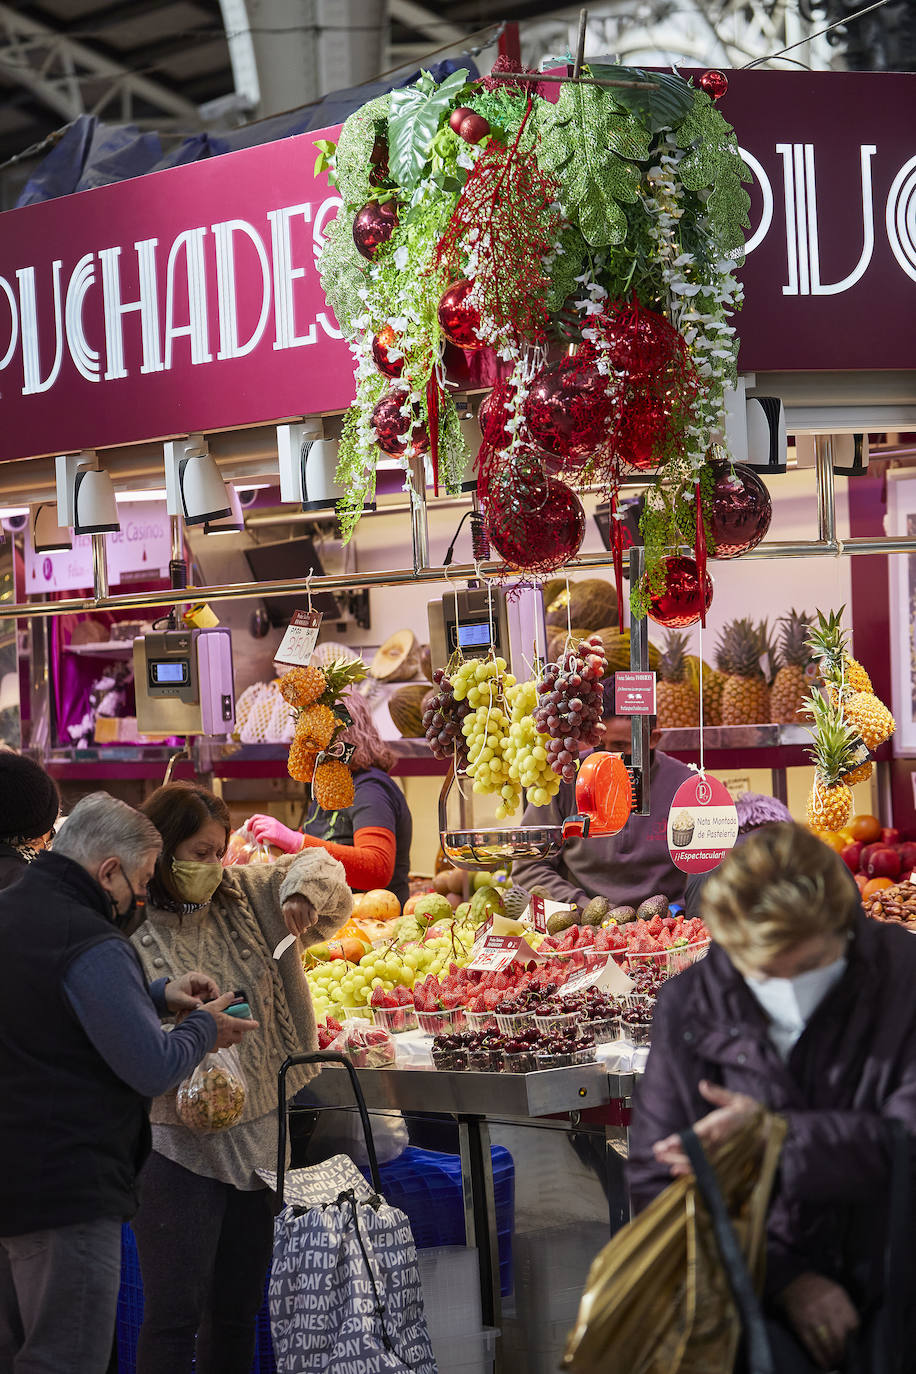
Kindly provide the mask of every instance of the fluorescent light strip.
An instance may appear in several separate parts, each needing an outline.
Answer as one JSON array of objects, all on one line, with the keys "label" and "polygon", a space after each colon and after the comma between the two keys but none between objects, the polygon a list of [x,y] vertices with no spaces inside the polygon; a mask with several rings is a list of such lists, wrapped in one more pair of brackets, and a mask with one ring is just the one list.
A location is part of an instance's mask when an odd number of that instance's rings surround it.
[{"label": "fluorescent light strip", "polygon": [[0,508],[0,518],[10,518],[22,516],[27,516],[29,513],[29,508],[25,506],[23,507],[6,507]]},{"label": "fluorescent light strip", "polygon": [[144,501],[166,501],[166,489],[155,489],[132,491],[120,491],[116,493],[116,500],[120,503],[124,503]]}]

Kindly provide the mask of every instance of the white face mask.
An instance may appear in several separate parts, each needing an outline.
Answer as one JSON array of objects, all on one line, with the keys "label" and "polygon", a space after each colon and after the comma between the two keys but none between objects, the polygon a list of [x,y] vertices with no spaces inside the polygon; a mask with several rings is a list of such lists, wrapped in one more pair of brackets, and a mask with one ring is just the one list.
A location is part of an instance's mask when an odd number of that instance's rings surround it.
[{"label": "white face mask", "polygon": [[779,978],[762,975],[747,975],[744,979],[755,998],[771,1019],[769,1033],[782,1057],[787,1058],[815,1010],[843,975],[847,962],[845,955],[828,965],[808,971],[793,978]]}]

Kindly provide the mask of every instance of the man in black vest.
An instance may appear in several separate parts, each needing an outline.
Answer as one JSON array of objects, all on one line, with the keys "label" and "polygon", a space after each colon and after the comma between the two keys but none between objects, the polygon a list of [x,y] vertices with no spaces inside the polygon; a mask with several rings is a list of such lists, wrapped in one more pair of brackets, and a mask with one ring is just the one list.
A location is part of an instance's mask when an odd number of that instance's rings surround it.
[{"label": "man in black vest", "polygon": [[[147,985],[127,933],[134,923],[160,848],[160,835],[146,818],[103,792],[81,800],[60,830],[52,852],[40,855],[0,897],[0,1374],[104,1374],[110,1353],[119,1284],[121,1223],[136,1212],[136,1177],[149,1149],[148,1100],[178,1084],[213,1047],[237,1042],[256,1022],[229,1018],[222,1010],[233,1000],[201,972]],[[182,1013],[181,1024],[166,1034],[159,1018]]]}]

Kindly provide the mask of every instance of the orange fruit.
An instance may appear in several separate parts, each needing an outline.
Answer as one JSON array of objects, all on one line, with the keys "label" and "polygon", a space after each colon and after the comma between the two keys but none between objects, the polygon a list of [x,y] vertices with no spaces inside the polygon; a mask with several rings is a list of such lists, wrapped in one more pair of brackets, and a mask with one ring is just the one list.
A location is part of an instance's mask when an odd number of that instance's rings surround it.
[{"label": "orange fruit", "polygon": [[819,839],[839,854],[846,847],[847,841],[842,837],[840,832],[817,831],[816,833]]},{"label": "orange fruit", "polygon": [[401,914],[401,905],[394,893],[386,889],[376,889],[363,894],[359,900],[358,913],[360,918],[369,920],[386,921],[397,919]]},{"label": "orange fruit", "polygon": [[895,886],[890,878],[879,877],[870,879],[862,889],[862,896],[866,898],[883,889]]},{"label": "orange fruit", "polygon": [[881,822],[874,816],[866,814],[852,816],[846,828],[851,834],[853,840],[859,840],[866,844],[878,841],[881,837]]}]

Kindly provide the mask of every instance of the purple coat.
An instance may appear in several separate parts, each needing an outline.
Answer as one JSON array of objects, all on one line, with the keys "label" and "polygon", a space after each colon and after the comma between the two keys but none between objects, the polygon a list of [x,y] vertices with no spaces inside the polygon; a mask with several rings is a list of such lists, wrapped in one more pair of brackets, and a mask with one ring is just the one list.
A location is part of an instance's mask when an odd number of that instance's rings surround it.
[{"label": "purple coat", "polygon": [[753,1097],[786,1118],[789,1126],[768,1223],[767,1294],[774,1297],[799,1273],[810,1269],[844,1284],[861,1311],[881,1293],[891,1146],[887,1118],[898,1118],[916,1138],[916,938],[905,930],[866,919],[860,911],[845,974],[814,1013],[786,1065],[769,1039],[765,1015],[721,947],[713,945],[707,957],[666,984],[658,1001],[647,1067],[632,1118],[628,1175],[634,1208],[640,1210],[671,1181],[666,1170],[654,1162],[652,1144],[711,1111],[697,1085],[703,1077]]}]

